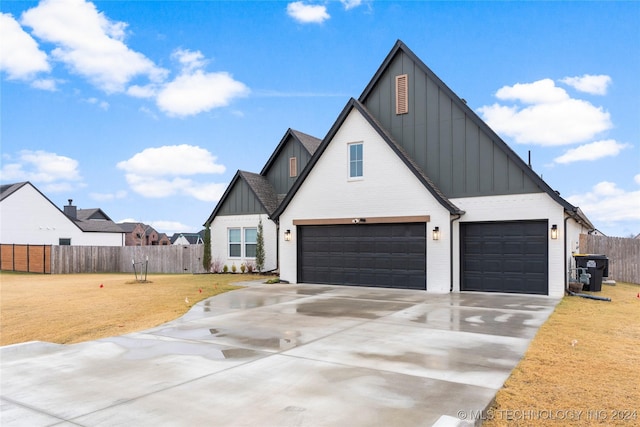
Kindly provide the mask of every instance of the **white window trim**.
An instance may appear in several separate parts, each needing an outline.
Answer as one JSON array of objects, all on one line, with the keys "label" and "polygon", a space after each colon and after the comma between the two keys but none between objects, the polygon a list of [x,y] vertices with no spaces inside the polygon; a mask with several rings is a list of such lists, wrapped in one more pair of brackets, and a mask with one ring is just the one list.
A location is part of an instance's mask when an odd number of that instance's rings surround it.
[{"label": "white window trim", "polygon": [[[348,181],[362,181],[365,175],[364,148],[364,141],[353,142],[347,143],[347,177]],[[352,145],[362,145],[362,176],[351,176],[351,153],[350,153]]]},{"label": "white window trim", "polygon": [[[247,227],[227,227],[227,254],[229,259],[239,260],[244,259],[248,259],[252,260],[256,257],[248,257],[246,254],[246,246],[247,242],[245,236],[246,230],[251,229],[255,229],[257,233],[257,226],[251,226]],[[230,240],[230,230],[240,230],[240,242],[233,242],[234,245],[240,245],[240,256],[235,256],[231,255],[231,246],[232,242]],[[256,243],[250,242],[248,244],[257,244],[257,235],[256,236]]]}]

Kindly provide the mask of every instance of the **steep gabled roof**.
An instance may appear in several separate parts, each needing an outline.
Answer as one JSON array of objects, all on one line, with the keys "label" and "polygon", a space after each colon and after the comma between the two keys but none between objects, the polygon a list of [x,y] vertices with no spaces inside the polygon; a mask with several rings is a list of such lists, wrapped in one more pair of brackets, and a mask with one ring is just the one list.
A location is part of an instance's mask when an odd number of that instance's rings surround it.
[{"label": "steep gabled roof", "polygon": [[219,212],[227,198],[237,183],[242,180],[246,183],[260,204],[269,215],[277,208],[279,202],[278,197],[270,183],[264,176],[250,172],[238,170],[220,199],[214,210],[204,225],[211,224]]},{"label": "steep gabled roof", "polygon": [[449,201],[407,154],[403,148],[398,144],[359,101],[351,98],[343,109],[338,118],[318,148],[308,165],[272,216],[272,218],[278,218],[286,208],[295,195],[298,190],[332,140],[335,135],[341,127],[351,111],[355,109],[365,118],[372,127],[397,155],[428,190],[438,202],[452,214],[463,214],[464,212]]},{"label": "steep gabled roof", "polygon": [[554,190],[505,143],[500,136],[496,133],[458,96],[412,51],[400,40],[397,40],[393,47],[380,66],[369,83],[365,88],[358,100],[364,105],[367,99],[376,87],[396,56],[401,52],[411,59],[415,64],[443,93],[447,95],[458,108],[494,142],[494,146],[500,150],[521,169],[524,174],[542,191],[547,193],[550,197],[562,206],[569,215],[589,228],[594,229],[593,225],[586,217],[578,207],[574,206],[561,197],[558,192]]},{"label": "steep gabled roof", "polygon": [[313,155],[321,143],[321,140],[305,133],[289,128],[270,157],[261,171],[259,175],[266,175],[268,171],[278,157],[280,153],[284,148],[289,138],[292,137],[300,143],[310,155]]},{"label": "steep gabled roof", "polygon": [[23,186],[31,183],[25,182],[22,182],[18,183],[1,185],[0,188],[0,201],[12,194]]},{"label": "steep gabled roof", "polygon": [[67,215],[39,190],[34,185],[29,182],[20,182],[22,183],[8,184],[0,186],[0,200],[3,200],[26,185],[30,186],[48,202],[56,208],[63,215],[83,232],[96,232],[123,233],[124,231],[119,225],[114,223],[100,208],[86,209],[77,209],[77,219],[72,218]]}]

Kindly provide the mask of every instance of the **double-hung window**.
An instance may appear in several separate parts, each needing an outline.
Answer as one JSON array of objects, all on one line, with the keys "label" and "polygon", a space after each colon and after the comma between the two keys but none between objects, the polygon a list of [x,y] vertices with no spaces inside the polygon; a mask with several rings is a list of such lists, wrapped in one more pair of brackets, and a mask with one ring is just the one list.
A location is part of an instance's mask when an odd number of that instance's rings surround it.
[{"label": "double-hung window", "polygon": [[244,228],[244,237],[245,257],[250,258],[255,258],[256,254],[257,236],[257,228]]},{"label": "double-hung window", "polygon": [[257,228],[253,227],[246,228],[228,228],[228,242],[229,258],[255,258],[256,254],[257,238]]},{"label": "double-hung window", "polygon": [[229,257],[240,257],[242,256],[241,252],[242,248],[241,237],[241,228],[231,228],[228,230],[229,242]]},{"label": "double-hung window", "polygon": [[349,155],[349,178],[359,178],[363,177],[363,143],[353,143],[348,145]]}]

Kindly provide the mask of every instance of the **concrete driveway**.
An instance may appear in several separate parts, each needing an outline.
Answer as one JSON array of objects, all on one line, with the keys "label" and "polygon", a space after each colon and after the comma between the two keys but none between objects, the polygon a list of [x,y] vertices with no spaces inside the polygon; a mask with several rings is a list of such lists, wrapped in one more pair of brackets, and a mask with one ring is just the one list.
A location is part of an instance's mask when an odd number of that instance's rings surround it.
[{"label": "concrete driveway", "polygon": [[546,297],[477,293],[434,295],[418,291],[315,285],[259,285],[247,282],[248,288],[219,295],[197,304],[183,318],[143,332],[73,345],[59,345],[39,342],[1,347],[1,426],[196,425],[219,426],[444,426],[466,425],[488,406],[524,353],[537,330],[553,310],[559,300]]}]

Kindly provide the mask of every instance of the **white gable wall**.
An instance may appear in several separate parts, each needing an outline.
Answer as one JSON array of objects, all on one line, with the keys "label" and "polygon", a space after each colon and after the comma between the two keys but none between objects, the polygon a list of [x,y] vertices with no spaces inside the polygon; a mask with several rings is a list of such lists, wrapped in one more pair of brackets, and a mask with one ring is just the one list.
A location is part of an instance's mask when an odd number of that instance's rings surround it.
[{"label": "white gable wall", "polygon": [[210,227],[211,233],[211,242],[212,248],[211,252],[213,261],[220,261],[223,265],[227,265],[230,271],[233,264],[240,273],[240,265],[247,261],[255,262],[255,258],[229,257],[228,238],[228,228],[257,228],[261,217],[262,220],[265,255],[265,260],[263,271],[271,271],[277,269],[277,229],[276,224],[264,215],[255,215],[219,215],[215,217]]},{"label": "white gable wall", "polygon": [[84,232],[78,227],[60,210],[56,207],[30,184],[26,184],[0,202],[0,242],[7,244],[34,244],[59,245],[59,238],[71,238],[71,245],[96,246],[124,246],[124,234],[116,233]]},{"label": "white gable wall", "polygon": [[[423,216],[430,215],[430,221],[427,225],[427,292],[448,292],[450,287],[449,251],[449,212],[431,194],[359,112],[353,109],[317,162],[280,218],[280,278],[294,284],[297,280],[296,229],[293,220],[311,219]],[[351,181],[348,177],[348,143],[363,142],[364,178]],[[436,225],[441,229],[441,238],[437,241],[431,240],[431,231]],[[289,228],[292,233],[292,241],[284,241],[284,232]]]}]

